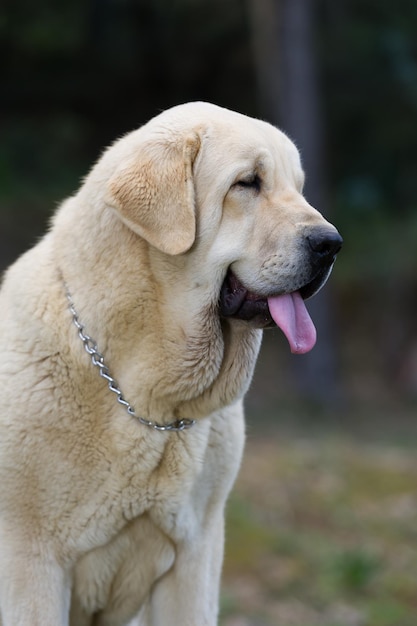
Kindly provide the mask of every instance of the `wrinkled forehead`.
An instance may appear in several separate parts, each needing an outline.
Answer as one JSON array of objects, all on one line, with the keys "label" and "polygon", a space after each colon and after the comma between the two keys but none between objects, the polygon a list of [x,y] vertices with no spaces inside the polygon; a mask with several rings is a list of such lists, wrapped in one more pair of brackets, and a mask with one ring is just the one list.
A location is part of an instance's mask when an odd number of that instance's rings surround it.
[{"label": "wrinkled forehead", "polygon": [[302,184],[304,180],[304,173],[302,167],[299,151],[295,145],[283,132],[269,124],[258,121],[259,131],[264,140],[266,149],[272,160],[278,176],[281,176],[291,181],[293,181],[298,185]]},{"label": "wrinkled forehead", "polygon": [[273,126],[265,122],[236,114],[236,118],[232,115],[229,119],[219,120],[208,127],[204,137],[200,161],[196,164],[198,169],[204,170],[207,166],[225,174],[229,172],[231,178],[239,174],[239,170],[246,171],[253,169],[260,173],[264,171],[273,178],[275,183],[283,186],[294,185],[298,188],[302,188],[304,177],[299,153],[293,142],[282,132]]}]

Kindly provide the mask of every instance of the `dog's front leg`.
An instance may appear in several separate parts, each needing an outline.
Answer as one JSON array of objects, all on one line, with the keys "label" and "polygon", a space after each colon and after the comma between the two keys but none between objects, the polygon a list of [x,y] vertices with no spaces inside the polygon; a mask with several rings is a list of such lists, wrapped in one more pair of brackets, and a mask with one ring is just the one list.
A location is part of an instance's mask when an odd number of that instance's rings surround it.
[{"label": "dog's front leg", "polygon": [[152,595],[150,610],[151,618],[149,626],[215,626],[217,622],[219,599],[219,588],[223,556],[224,534],[224,516],[221,512],[197,535],[178,546],[176,559],[173,567],[157,584]]},{"label": "dog's front leg", "polygon": [[70,595],[70,582],[69,577],[55,561],[45,555],[31,553],[30,549],[26,550],[22,544],[14,555],[10,549],[11,545],[6,545],[2,543],[0,550],[0,626],[67,626],[68,622]]}]

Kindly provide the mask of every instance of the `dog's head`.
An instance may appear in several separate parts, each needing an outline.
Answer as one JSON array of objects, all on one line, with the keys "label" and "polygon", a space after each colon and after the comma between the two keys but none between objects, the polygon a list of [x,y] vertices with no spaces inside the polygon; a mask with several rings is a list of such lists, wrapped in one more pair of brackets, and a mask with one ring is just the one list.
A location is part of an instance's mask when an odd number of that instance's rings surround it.
[{"label": "dog's head", "polygon": [[192,103],[170,109],[114,146],[111,151],[118,154],[118,165],[111,174],[106,200],[116,210],[123,221],[160,254],[170,257],[174,266],[176,257],[188,258],[189,289],[205,284],[206,291],[217,304],[217,312],[223,318],[261,328],[277,325],[285,332],[293,352],[306,352],[315,344],[315,331],[303,301],[318,292],[327,280],[342,242],[337,230],[306,202],[302,194],[304,177],[297,148],[284,134],[269,124],[205,103]]}]

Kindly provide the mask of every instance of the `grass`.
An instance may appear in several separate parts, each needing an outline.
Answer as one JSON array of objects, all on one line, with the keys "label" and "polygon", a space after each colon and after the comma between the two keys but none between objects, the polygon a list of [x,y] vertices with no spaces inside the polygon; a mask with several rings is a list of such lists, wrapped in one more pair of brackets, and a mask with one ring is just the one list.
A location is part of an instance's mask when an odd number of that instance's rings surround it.
[{"label": "grass", "polygon": [[283,439],[275,435],[265,440],[249,439],[242,469],[228,507],[221,626],[415,626],[417,618],[417,464],[414,446],[401,447],[384,443],[361,443],[346,436],[329,438],[317,437],[308,440],[299,436],[287,436]]}]

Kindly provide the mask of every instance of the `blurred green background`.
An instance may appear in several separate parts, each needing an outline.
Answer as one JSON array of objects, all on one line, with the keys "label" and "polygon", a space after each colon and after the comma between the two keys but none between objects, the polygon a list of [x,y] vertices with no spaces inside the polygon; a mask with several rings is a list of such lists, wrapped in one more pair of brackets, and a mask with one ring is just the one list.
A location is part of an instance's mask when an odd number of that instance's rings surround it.
[{"label": "blurred green background", "polygon": [[308,356],[292,357],[279,331],[266,331],[259,365],[247,401],[249,450],[229,510],[229,547],[225,569],[223,624],[229,626],[362,626],[409,626],[417,624],[417,497],[415,492],[417,427],[417,97],[417,3],[413,0],[88,0],[54,1],[4,0],[0,8],[1,97],[0,102],[0,271],[40,237],[57,203],[73,191],[106,144],[170,106],[190,100],[205,99],[279,125],[298,143],[307,174],[306,198],[334,222],[346,240],[329,284],[309,305],[318,330],[318,345]]}]

